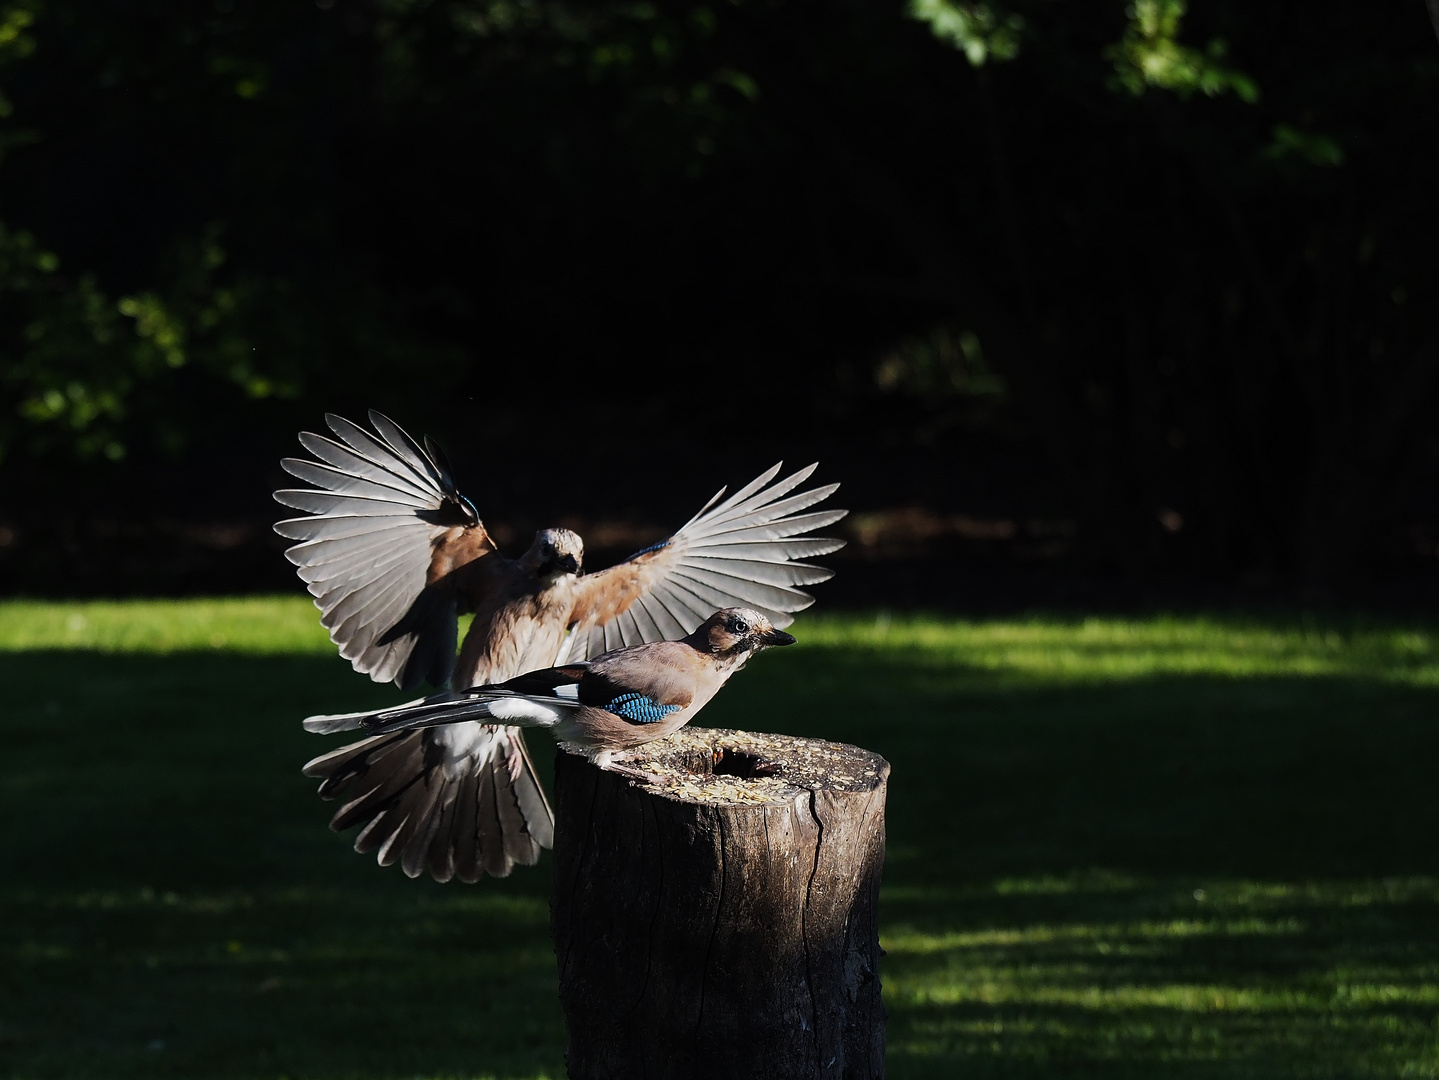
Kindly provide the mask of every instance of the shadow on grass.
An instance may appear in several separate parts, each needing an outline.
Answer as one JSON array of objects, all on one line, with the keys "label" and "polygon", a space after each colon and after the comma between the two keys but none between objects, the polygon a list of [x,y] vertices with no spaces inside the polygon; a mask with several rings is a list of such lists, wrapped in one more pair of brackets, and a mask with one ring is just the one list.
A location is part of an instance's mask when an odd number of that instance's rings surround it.
[{"label": "shadow on grass", "polygon": [[1006,674],[953,666],[937,671],[930,656],[833,647],[798,657],[784,674],[758,665],[705,719],[738,726],[752,703],[810,688],[782,719],[786,730],[859,742],[891,759],[888,862],[881,908],[891,1073],[896,1076],[1153,1076],[1439,1075],[1439,782],[1439,691],[1372,678],[1163,676],[1016,688]]},{"label": "shadow on grass", "polygon": [[528,1077],[562,1075],[563,1036],[548,929],[548,866],[474,889],[410,880],[355,853],[325,826],[333,806],[319,802],[299,767],[332,742],[302,733],[298,720],[308,713],[390,702],[399,693],[358,681],[343,663],[325,658],[252,658],[211,654],[155,656],[41,652],[0,656],[6,762],[0,784],[3,832],[0,939],[0,1058],[7,1076],[46,1077]]},{"label": "shadow on grass", "polygon": [[[1439,1072],[1439,809],[1432,765],[1439,756],[1439,691],[1361,678],[1153,677],[1101,684],[1012,686],[982,672],[875,649],[815,648],[782,663],[757,662],[705,711],[704,723],[823,736],[859,743],[890,758],[889,857],[882,904],[891,1076],[1275,1076],[1426,1075]],[[0,1060],[9,1076],[369,1077],[562,1075],[562,1033],[547,926],[549,864],[474,888],[408,880],[348,851],[298,766],[333,742],[302,733],[299,717],[397,700],[396,691],[367,686],[336,659],[205,654],[121,657],[58,651],[0,655],[6,761],[0,780],[5,878],[0,887]]]}]

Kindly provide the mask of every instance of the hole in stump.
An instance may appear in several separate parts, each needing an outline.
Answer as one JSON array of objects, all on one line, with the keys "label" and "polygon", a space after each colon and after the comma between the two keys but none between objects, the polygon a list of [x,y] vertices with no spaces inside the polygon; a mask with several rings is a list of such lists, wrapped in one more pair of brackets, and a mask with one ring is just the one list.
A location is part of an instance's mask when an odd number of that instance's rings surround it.
[{"label": "hole in stump", "polygon": [[713,775],[733,776],[742,779],[753,779],[777,775],[779,768],[777,764],[766,761],[758,755],[741,751],[726,750],[722,748],[715,748],[713,756]]}]

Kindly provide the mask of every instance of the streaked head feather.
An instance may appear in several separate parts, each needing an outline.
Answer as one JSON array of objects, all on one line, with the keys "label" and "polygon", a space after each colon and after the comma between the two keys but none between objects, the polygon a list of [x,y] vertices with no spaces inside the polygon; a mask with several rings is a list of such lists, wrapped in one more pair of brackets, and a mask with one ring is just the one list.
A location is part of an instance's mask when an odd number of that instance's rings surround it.
[{"label": "streaked head feather", "polygon": [[752,608],[732,607],[716,611],[698,627],[688,640],[694,647],[717,657],[743,658],[764,648],[795,643],[795,639],[789,634],[774,628],[766,615]]},{"label": "streaked head feather", "polygon": [[519,562],[541,579],[554,580],[566,575],[576,575],[580,573],[583,565],[583,542],[579,535],[568,529],[554,528],[537,531],[530,547]]}]

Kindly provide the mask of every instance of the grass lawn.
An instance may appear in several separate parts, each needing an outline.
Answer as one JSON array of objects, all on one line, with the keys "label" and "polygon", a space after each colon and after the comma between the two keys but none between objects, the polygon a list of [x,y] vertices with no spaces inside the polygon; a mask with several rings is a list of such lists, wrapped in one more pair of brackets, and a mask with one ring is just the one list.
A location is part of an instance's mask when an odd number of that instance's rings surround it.
[{"label": "grass lawn", "polygon": [[[705,724],[821,735],[876,749],[893,762],[882,920],[891,1077],[1418,1077],[1439,1075],[1439,628],[1339,620],[1179,618],[972,622],[872,615],[802,617],[798,647],[761,656],[704,713]],[[333,741],[302,733],[301,716],[400,700],[336,659],[306,599],[110,604],[0,604],[0,815],[0,1077],[370,1078],[563,1076],[563,1036],[547,929],[548,864],[474,887],[409,880],[349,851],[298,766]]]}]

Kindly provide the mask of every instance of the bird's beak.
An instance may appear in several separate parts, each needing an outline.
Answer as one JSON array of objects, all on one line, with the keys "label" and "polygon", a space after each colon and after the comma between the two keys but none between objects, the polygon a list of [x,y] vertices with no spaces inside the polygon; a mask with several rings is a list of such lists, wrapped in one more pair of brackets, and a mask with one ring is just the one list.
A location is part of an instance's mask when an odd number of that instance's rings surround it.
[{"label": "bird's beak", "polygon": [[574,555],[566,554],[559,561],[559,566],[568,573],[574,574],[578,574],[580,570],[580,565],[579,561]]},{"label": "bird's beak", "polygon": [[759,636],[760,642],[766,646],[783,646],[793,644],[797,641],[795,637],[783,631],[772,628]]}]

